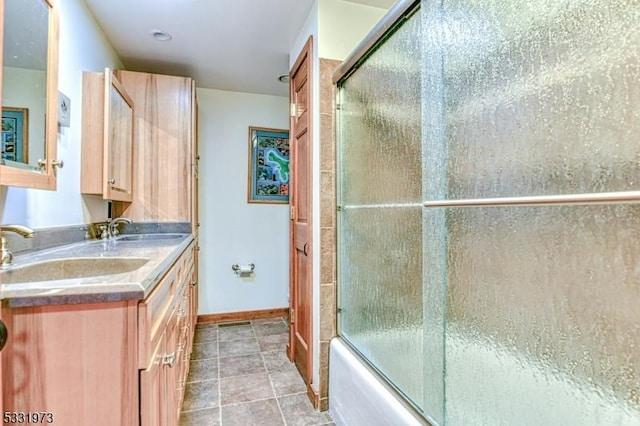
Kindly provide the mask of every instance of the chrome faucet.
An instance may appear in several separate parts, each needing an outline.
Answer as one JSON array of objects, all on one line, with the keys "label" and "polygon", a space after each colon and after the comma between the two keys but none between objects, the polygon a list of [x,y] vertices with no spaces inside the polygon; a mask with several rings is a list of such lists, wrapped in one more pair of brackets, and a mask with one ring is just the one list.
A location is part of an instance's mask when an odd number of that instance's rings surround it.
[{"label": "chrome faucet", "polygon": [[108,228],[108,235],[109,237],[113,237],[117,236],[119,233],[117,226],[121,223],[131,224],[133,220],[126,218],[123,217],[114,219],[109,223]]},{"label": "chrome faucet", "polygon": [[0,225],[0,244],[1,254],[0,265],[0,269],[7,267],[11,265],[13,260],[13,254],[8,248],[7,239],[1,234],[4,232],[13,232],[18,234],[25,238],[30,238],[34,236],[35,232],[31,229],[25,226],[19,225]]}]

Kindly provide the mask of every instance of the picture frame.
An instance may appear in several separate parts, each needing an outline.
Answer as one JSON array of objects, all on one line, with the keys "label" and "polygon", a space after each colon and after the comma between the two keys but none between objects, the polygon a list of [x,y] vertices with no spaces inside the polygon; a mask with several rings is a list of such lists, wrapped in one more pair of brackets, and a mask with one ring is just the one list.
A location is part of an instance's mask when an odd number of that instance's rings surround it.
[{"label": "picture frame", "polygon": [[1,159],[11,161],[28,164],[28,109],[16,107],[2,107],[2,135],[0,148],[1,154]]},{"label": "picture frame", "polygon": [[248,189],[248,203],[278,203],[285,204],[289,202],[289,184],[290,180],[289,157],[290,150],[288,129],[277,129],[249,126]]}]

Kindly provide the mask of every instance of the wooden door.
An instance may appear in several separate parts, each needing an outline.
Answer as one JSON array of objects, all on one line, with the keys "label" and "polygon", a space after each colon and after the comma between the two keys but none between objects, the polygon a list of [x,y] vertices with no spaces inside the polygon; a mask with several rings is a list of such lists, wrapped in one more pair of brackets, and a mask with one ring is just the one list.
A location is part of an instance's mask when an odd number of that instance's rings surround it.
[{"label": "wooden door", "polygon": [[290,275],[290,332],[288,356],[296,365],[307,385],[311,385],[312,373],[312,315],[313,299],[312,276],[312,155],[311,109],[312,71],[312,38],[310,37],[291,70],[290,96],[291,104],[290,137],[292,176],[292,186],[290,194],[290,239]]}]

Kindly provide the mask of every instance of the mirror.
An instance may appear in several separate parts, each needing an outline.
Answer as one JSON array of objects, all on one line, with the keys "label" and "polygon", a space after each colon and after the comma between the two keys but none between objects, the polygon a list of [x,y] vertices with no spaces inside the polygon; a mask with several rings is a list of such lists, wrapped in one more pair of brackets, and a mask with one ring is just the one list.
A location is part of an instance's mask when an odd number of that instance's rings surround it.
[{"label": "mirror", "polygon": [[56,189],[55,168],[62,165],[56,159],[57,131],[57,54],[58,27],[57,6],[54,0],[0,0],[0,12],[3,24],[2,31],[2,132],[0,142],[0,185],[32,187],[43,189]]}]

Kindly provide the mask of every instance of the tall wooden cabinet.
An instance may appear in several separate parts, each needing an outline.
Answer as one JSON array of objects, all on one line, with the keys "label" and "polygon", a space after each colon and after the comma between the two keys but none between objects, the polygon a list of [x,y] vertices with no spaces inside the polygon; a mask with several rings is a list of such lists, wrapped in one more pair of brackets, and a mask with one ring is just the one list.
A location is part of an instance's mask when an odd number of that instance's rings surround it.
[{"label": "tall wooden cabinet", "polygon": [[[182,284],[175,287],[179,292],[171,295],[176,302],[173,316],[161,326],[155,326],[149,330],[157,330],[159,334],[140,350],[139,354],[140,366],[140,420],[142,426],[177,425],[180,407],[184,395],[194,328],[197,317],[198,200],[197,105],[195,83],[192,78],[120,70],[116,70],[115,75],[134,102],[133,196],[131,202],[113,202],[113,216],[125,216],[136,222],[190,222],[196,239],[186,264],[176,267],[177,273],[173,278],[169,272],[168,279]],[[166,300],[166,296],[160,295],[158,300]],[[149,324],[157,324],[150,317]]]},{"label": "tall wooden cabinet", "polygon": [[114,203],[114,211],[117,216],[125,216],[135,221],[150,222],[190,222],[194,224],[194,232],[197,225],[197,190],[196,177],[197,169],[196,136],[196,97],[194,80],[190,78],[128,71],[116,70],[116,76],[134,101],[134,154],[133,200],[129,203]]}]

